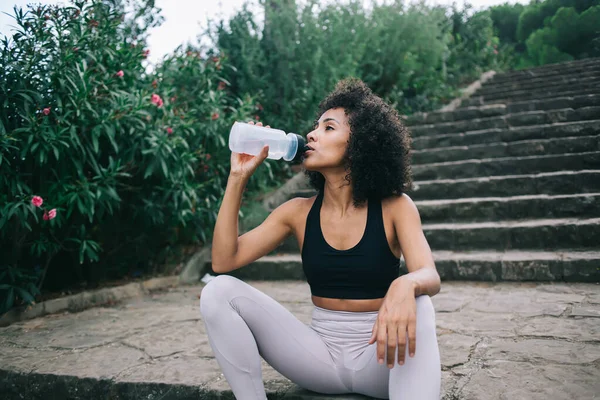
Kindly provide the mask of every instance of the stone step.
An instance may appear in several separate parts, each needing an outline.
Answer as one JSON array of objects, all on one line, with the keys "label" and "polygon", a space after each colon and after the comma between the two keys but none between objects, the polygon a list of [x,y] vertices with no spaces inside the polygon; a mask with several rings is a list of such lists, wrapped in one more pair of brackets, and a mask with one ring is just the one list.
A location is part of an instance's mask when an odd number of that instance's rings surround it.
[{"label": "stone step", "polygon": [[525,90],[535,90],[540,88],[549,89],[555,87],[566,86],[575,84],[579,84],[585,81],[591,84],[593,82],[597,83],[600,78],[600,65],[597,69],[589,70],[575,74],[562,75],[519,81],[498,83],[488,82],[484,83],[476,94],[485,96],[494,94]]},{"label": "stone step", "polygon": [[575,61],[551,64],[519,70],[511,71],[497,74],[490,80],[493,82],[513,82],[516,80],[527,80],[545,76],[560,75],[568,75],[576,71],[585,71],[591,69],[596,69],[600,63],[600,58],[590,58]]},{"label": "stone step", "polygon": [[[600,215],[600,191],[590,193],[564,194],[527,194],[504,197],[485,197],[445,198],[434,200],[415,200],[417,196],[413,193],[409,194],[417,206],[423,222],[449,221],[453,222],[460,221],[505,220],[519,218],[543,218],[594,217]],[[296,193],[294,197],[301,197],[308,198],[316,195],[316,191],[308,189]],[[589,178],[587,173],[581,180]],[[566,179],[572,178],[572,175],[567,175]],[[600,188],[600,184],[594,186]]]},{"label": "stone step", "polygon": [[414,180],[450,179],[454,178],[485,177],[510,174],[519,174],[549,172],[561,169],[566,170],[600,169],[600,151],[590,151],[592,152],[578,153],[555,154],[536,156],[490,158],[455,161],[416,165],[412,166]]},{"label": "stone step", "polygon": [[556,109],[569,108],[578,109],[584,107],[592,107],[600,104],[600,94],[596,93],[597,94],[586,94],[571,96],[553,97],[541,99],[518,102],[512,102],[506,105],[506,113],[513,113],[529,111],[552,110]]},{"label": "stone step", "polygon": [[[570,250],[556,251],[500,251],[486,250],[484,251],[458,252],[450,251],[433,251],[436,267],[442,280],[501,281],[559,281],[582,282],[598,282],[600,278],[600,271],[597,267],[600,263],[600,251],[574,251]],[[290,253],[263,257],[255,262],[227,274],[243,280],[298,280],[307,281],[302,267],[301,256],[297,253]],[[400,276],[408,272],[402,259]],[[209,261],[205,267],[205,271],[214,274]]]},{"label": "stone step", "polygon": [[506,80],[501,80],[492,78],[483,83],[481,88],[496,88],[521,86],[528,87],[533,83],[538,86],[542,86],[551,85],[555,82],[567,82],[574,78],[580,78],[581,80],[594,79],[600,71],[600,65],[599,65],[588,68],[580,69],[575,69],[571,71],[563,73],[555,73],[529,77],[523,77]]},{"label": "stone step", "polygon": [[599,134],[590,136],[526,140],[504,143],[479,144],[467,146],[459,146],[439,147],[432,149],[412,151],[412,161],[413,165],[454,161],[478,158],[517,157],[550,154],[573,153],[580,153],[588,151],[600,151],[600,131]]},{"label": "stone step", "polygon": [[[549,88],[540,87],[533,89],[517,90],[509,92],[498,93],[486,95],[480,95],[483,99],[484,103],[497,102],[502,102],[498,100],[516,100],[537,99],[547,97],[558,97],[564,93],[566,95],[572,93],[574,94],[586,92],[586,94],[600,93],[600,84],[597,80],[589,84],[586,82],[582,82],[578,84],[565,85]],[[476,92],[475,96],[480,96]]]},{"label": "stone step", "polygon": [[[506,114],[507,106],[504,104],[489,104],[482,106],[476,106],[459,108],[452,111],[434,111],[426,113],[416,113],[405,117],[405,125],[412,127],[419,125],[431,124],[464,120],[497,116]],[[560,107],[564,109],[568,107]]]},{"label": "stone step", "polygon": [[552,250],[563,248],[580,249],[597,249],[600,242],[600,218],[583,219],[573,218],[564,218],[562,219],[536,219],[462,223],[423,224],[423,230],[431,247],[437,250],[459,250],[492,249],[496,250],[521,249]]},{"label": "stone step", "polygon": [[[581,193],[591,193],[600,192],[600,169],[596,170],[570,171],[563,171],[534,174],[512,175],[458,179],[446,179],[414,182],[413,190],[408,193],[413,200],[424,200],[470,198],[485,196],[512,196],[542,194],[551,195]],[[311,190],[306,190],[306,195]]]},{"label": "stone step", "polygon": [[523,251],[512,250],[503,252],[491,251],[469,252],[441,251],[433,252],[434,258],[438,271],[444,271],[445,280],[504,281],[568,281],[591,282],[596,283],[600,281],[600,251],[529,251]]},{"label": "stone step", "polygon": [[491,117],[520,112],[550,110],[570,108],[575,109],[584,107],[597,106],[600,102],[600,94],[590,94],[579,96],[548,98],[537,100],[533,100],[518,102],[514,102],[507,104],[500,103],[458,108],[453,111],[435,111],[427,113],[416,113],[405,117],[405,125],[411,126],[431,124],[458,121],[470,119]]},{"label": "stone step", "polygon": [[[600,242],[600,218],[581,219],[577,218],[558,218],[556,219],[536,219],[469,222],[456,222],[432,224],[423,224],[423,230],[431,248],[438,250],[470,250],[491,249],[500,251],[515,249],[553,250],[562,248],[581,249],[597,249]],[[272,253],[282,253],[299,252],[297,240],[291,235],[279,245]]]},{"label": "stone step", "polygon": [[541,100],[541,99],[561,97],[568,97],[599,94],[600,90],[596,87],[587,87],[589,88],[569,90],[561,92],[543,93],[538,93],[526,92],[520,95],[508,98],[485,98],[481,96],[474,95],[466,99],[461,102],[461,107],[479,106],[487,104],[494,104],[503,103],[507,104],[517,102]]},{"label": "stone step", "polygon": [[467,146],[482,144],[505,143],[528,140],[559,138],[581,136],[592,136],[600,134],[600,119],[597,120],[557,123],[532,126],[522,126],[505,129],[494,128],[477,131],[471,131],[467,133],[459,133],[414,137],[412,141],[412,148],[415,150],[424,150],[442,147]]},{"label": "stone step", "polygon": [[[460,179],[446,179],[422,181],[415,181],[412,189],[408,194],[414,201],[431,200],[440,200],[485,197],[517,196],[532,195],[569,195],[575,193],[593,193],[600,192],[600,170],[585,170],[581,171],[563,171],[533,174],[497,176]],[[309,198],[316,195],[316,191],[308,187],[303,187],[292,192],[282,202],[294,197]],[[277,205],[273,205],[268,210],[272,211]]]},{"label": "stone step", "polygon": [[571,122],[600,119],[600,105],[598,106],[592,106],[575,109],[569,108],[550,110],[528,111],[497,116],[480,118],[442,123],[412,126],[410,130],[413,137],[420,137],[426,135],[434,135],[454,133],[466,133],[473,131],[488,129],[505,129],[510,127],[536,125],[549,124],[560,122]]},{"label": "stone step", "polygon": [[521,77],[514,77],[510,79],[503,79],[503,73],[494,74],[491,78],[486,80],[482,85],[481,88],[506,87],[512,87],[520,85],[526,85],[532,82],[538,83],[553,82],[563,82],[568,81],[574,78],[584,79],[589,78],[594,78],[600,74],[600,62],[598,64],[586,67],[573,69],[567,72],[557,74],[555,73],[549,75]]},{"label": "stone step", "polygon": [[589,193],[558,195],[528,195],[504,197],[488,197],[415,201],[423,223],[476,221],[495,221],[515,219],[572,218],[582,217],[589,218],[600,216],[600,192],[596,193]]}]

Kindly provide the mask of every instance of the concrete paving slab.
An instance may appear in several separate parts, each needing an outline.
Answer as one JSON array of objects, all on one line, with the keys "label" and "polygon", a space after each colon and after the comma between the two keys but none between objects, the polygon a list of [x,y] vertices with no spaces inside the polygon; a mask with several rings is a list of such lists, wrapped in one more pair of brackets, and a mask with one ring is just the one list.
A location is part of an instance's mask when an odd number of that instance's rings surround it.
[{"label": "concrete paving slab", "polygon": [[[0,328],[0,391],[3,399],[190,399],[235,399],[215,359],[207,338],[199,310],[199,301],[204,284],[171,288],[129,299],[109,307],[97,307],[74,313],[48,315]],[[585,283],[561,283],[463,282],[442,282],[442,291],[432,298],[436,313],[436,324],[442,364],[442,399],[593,399],[600,391],[600,285]],[[312,307],[309,285],[303,281],[247,281],[280,302],[304,323],[310,323]],[[360,395],[323,395],[300,388],[262,360],[263,379],[269,399],[304,400],[344,399],[351,400],[368,399]]]}]

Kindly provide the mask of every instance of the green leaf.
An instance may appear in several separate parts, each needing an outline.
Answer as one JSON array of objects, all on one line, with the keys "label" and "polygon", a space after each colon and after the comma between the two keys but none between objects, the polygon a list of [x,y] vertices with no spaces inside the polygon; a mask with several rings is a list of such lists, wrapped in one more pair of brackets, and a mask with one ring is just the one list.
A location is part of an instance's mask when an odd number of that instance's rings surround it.
[{"label": "green leaf", "polygon": [[115,134],[114,127],[110,125],[105,125],[105,128],[106,134],[114,150],[117,155],[119,153],[119,149],[117,144],[115,140]]},{"label": "green leaf", "polygon": [[19,294],[22,299],[28,304],[30,304],[35,303],[35,299],[33,298],[31,294],[21,288],[17,287],[15,289]]},{"label": "green leaf", "polygon": [[119,202],[121,201],[121,199],[118,195],[116,191],[113,187],[106,187],[105,191],[110,197]]},{"label": "green leaf", "polygon": [[93,147],[95,153],[97,154],[99,151],[99,146],[98,137],[96,134],[92,133],[92,137],[91,135]]},{"label": "green leaf", "polygon": [[87,243],[85,240],[81,242],[81,244],[79,254],[79,258],[80,264],[83,264],[84,252],[86,251],[87,247]]},{"label": "green leaf", "polygon": [[12,307],[14,303],[14,289],[12,286],[8,291],[6,295],[4,306],[4,307],[2,311],[5,312],[9,311]]},{"label": "green leaf", "polygon": [[168,171],[167,166],[164,159],[162,157],[160,160],[162,171],[165,177],[168,177]]},{"label": "green leaf", "polygon": [[156,166],[156,160],[154,159],[153,161],[149,163],[145,171],[144,175],[144,179],[148,178],[153,173]]},{"label": "green leaf", "polygon": [[28,95],[22,92],[19,92],[15,94],[18,95],[22,97],[27,101],[31,103],[34,103],[33,99]]}]

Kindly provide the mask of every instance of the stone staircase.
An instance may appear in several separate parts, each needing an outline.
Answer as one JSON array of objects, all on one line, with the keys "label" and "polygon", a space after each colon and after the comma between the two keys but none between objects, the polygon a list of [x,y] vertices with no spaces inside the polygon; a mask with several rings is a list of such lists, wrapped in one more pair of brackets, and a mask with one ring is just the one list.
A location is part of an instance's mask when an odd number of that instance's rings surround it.
[{"label": "stone staircase", "polygon": [[[480,89],[453,111],[424,113],[411,116],[406,120],[413,137],[413,167],[414,189],[408,193],[415,202],[420,212],[426,237],[434,253],[437,268],[443,280],[510,281],[555,281],[600,282],[600,57],[496,75],[484,83]],[[296,238],[290,237],[271,254],[231,274],[243,279],[304,279]],[[265,200],[264,205],[269,211],[293,196],[309,197],[315,195],[301,172]]]}]

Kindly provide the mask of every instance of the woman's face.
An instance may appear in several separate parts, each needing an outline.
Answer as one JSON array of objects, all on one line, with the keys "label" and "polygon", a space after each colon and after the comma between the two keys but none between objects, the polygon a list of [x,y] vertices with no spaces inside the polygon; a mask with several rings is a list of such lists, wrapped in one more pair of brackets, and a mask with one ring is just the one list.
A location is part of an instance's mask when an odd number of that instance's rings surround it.
[{"label": "woman's face", "polygon": [[336,168],[343,165],[343,160],[349,140],[350,130],[347,117],[343,108],[333,108],[326,111],[319,119],[313,130],[307,134],[307,145],[313,149],[305,153],[303,164],[306,170],[318,170],[326,168]]}]

